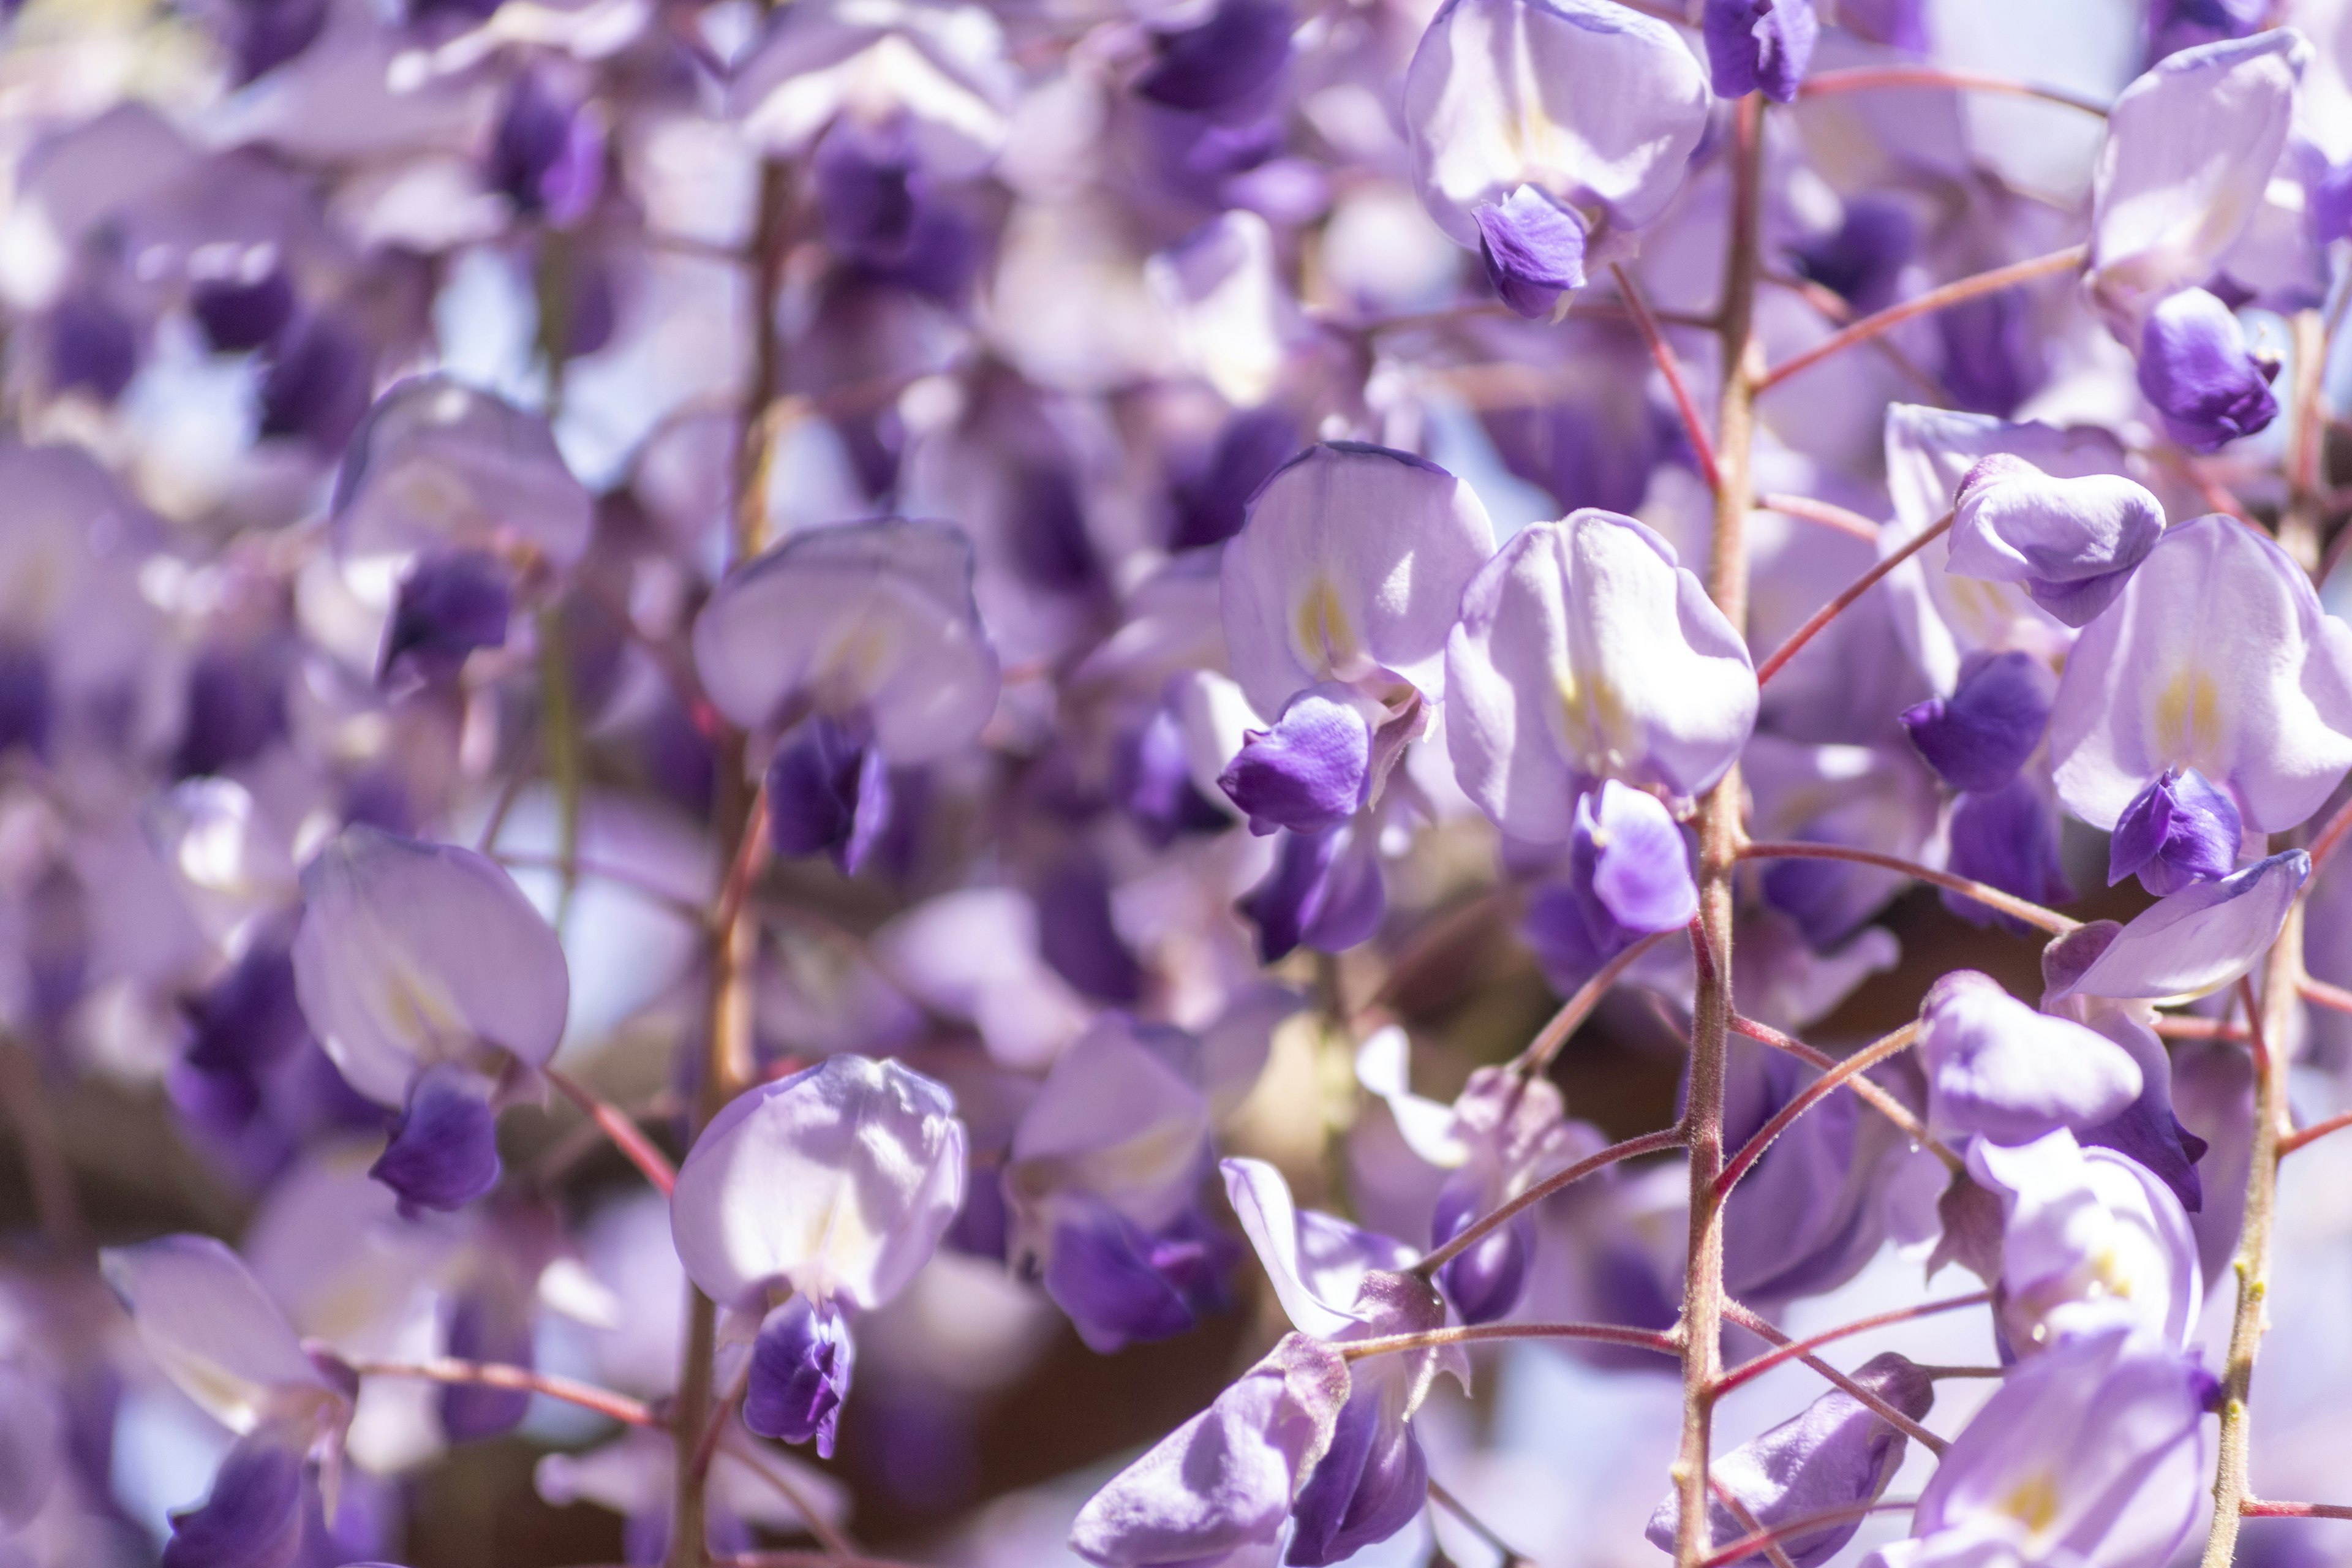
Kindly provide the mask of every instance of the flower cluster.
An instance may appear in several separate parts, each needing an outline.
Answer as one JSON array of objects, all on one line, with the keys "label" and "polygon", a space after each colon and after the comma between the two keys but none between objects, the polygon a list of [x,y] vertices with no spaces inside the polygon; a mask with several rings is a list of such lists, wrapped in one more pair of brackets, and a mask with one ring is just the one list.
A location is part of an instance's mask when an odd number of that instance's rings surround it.
[{"label": "flower cluster", "polygon": [[0,28],[0,1565],[312,1568],[453,1562],[1238,1568],[1661,1562],[1681,1568],[2162,1568],[2352,1552],[2351,1372],[2329,1290],[2352,1269],[2352,880],[2335,852],[2352,827],[2352,496],[2336,343],[2352,283],[2352,21],[2340,0],[1943,5],[1873,0],[17,0]]}]

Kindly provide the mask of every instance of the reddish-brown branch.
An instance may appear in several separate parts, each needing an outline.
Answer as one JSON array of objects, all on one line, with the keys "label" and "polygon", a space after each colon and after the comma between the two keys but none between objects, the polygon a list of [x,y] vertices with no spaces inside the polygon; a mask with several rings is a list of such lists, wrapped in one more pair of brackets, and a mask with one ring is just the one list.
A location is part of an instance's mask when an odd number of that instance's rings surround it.
[{"label": "reddish-brown branch", "polygon": [[[2352,831],[2352,799],[2348,799],[2331,816],[2316,837],[2312,841],[2309,850],[2315,874],[2343,840],[2348,831]],[[2352,528],[2347,528],[2342,537],[2352,538]]]},{"label": "reddish-brown branch", "polygon": [[2279,1518],[2311,1518],[2338,1520],[2352,1520],[2352,1506],[2295,1501],[2273,1501],[2249,1498],[2242,1500],[2240,1510],[2245,1517]]},{"label": "reddish-brown branch", "polygon": [[1889,855],[1836,845],[1786,841],[1780,842],[1752,842],[1742,847],[1738,853],[1741,859],[1797,858],[1837,859],[1885,868],[1954,891],[2033,926],[2060,936],[2077,928],[2080,922],[2041,905],[2011,895],[1989,885]]},{"label": "reddish-brown branch", "polygon": [[551,1067],[541,1069],[549,1081],[577,1106],[666,1199],[675,1186],[676,1170],[667,1158],[644,1133],[627,1115],[566,1074]]},{"label": "reddish-brown branch", "polygon": [[1641,291],[1621,264],[1612,263],[1612,271],[1631,314],[1667,385],[1680,415],[1702,475],[1711,491],[1720,490],[1722,481],[1712,445],[1695,400],[1682,374],[1671,346],[1665,342]]},{"label": "reddish-brown branch", "polygon": [[1981,273],[1936,288],[1868,316],[1768,372],[1758,384],[1759,395],[1846,349],[1876,337],[1905,321],[2036,279],[2078,268],[2087,257],[2087,246],[2074,247]]},{"label": "reddish-brown branch", "polygon": [[1870,543],[1875,543],[1881,531],[1880,525],[1864,515],[1828,502],[1806,497],[1775,492],[1758,496],[1756,505],[1760,509],[1831,528]]},{"label": "reddish-brown branch", "polygon": [[1678,1126],[1624,1140],[1534,1184],[1525,1192],[1481,1216],[1415,1264],[1411,1271],[1426,1279],[1460,1253],[1536,1203],[1589,1175],[1627,1159],[1684,1146],[1684,1130]]},{"label": "reddish-brown branch", "polygon": [[1939,521],[1871,567],[1804,623],[1758,667],[1757,677],[1759,686],[1767,682],[1832,621],[1902,563],[1950,530],[1955,515],[1948,511]]},{"label": "reddish-brown branch", "polygon": [[1700,1568],[1724,1568],[1778,1542],[1798,1539],[1824,1527],[1881,1512],[1895,1511],[1917,1507],[1916,1500],[1900,1500],[1843,1506],[1822,1510],[1786,1521],[1768,1531],[1753,1533],[1719,1550],[1705,1559]]},{"label": "reddish-brown branch", "polygon": [[[1916,1115],[1880,1085],[1866,1077],[1853,1077],[1844,1080],[1848,1088],[1921,1146],[1929,1149],[1954,1169],[1958,1169],[1958,1155],[1930,1134]],[[1835,1067],[1839,1059],[1768,1026],[1735,1014],[1730,1024],[1734,1031],[1825,1071]]]},{"label": "reddish-brown branch", "polygon": [[348,1359],[345,1364],[361,1376],[392,1377],[535,1394],[583,1407],[631,1426],[657,1428],[667,1425],[647,1405],[600,1387],[514,1365],[442,1357],[418,1363]]},{"label": "reddish-brown branch", "polygon": [[1613,1325],[1567,1322],[1552,1323],[1504,1322],[1456,1326],[1339,1343],[1336,1347],[1344,1360],[1354,1361],[1375,1355],[1475,1342],[1538,1339],[1573,1339],[1642,1348],[1670,1356],[1679,1353],[1679,1339],[1672,1333]]},{"label": "reddish-brown branch", "polygon": [[[1939,1456],[1948,1446],[1946,1440],[1927,1429],[1879,1395],[1810,1352],[1800,1352],[1795,1358],[1902,1432]],[[1727,1300],[1722,1316],[1777,1345],[1790,1345],[1790,1336],[1742,1304]]]},{"label": "reddish-brown branch", "polygon": [[1669,931],[1647,935],[1611,959],[1562,1005],[1512,1065],[1522,1077],[1537,1077],[1599,1002],[1630,967],[1657,943],[1676,933]]},{"label": "reddish-brown branch", "polygon": [[[1710,1473],[1708,1479],[1709,1490],[1748,1536],[1761,1537],[1769,1533],[1768,1529],[1738,1496]],[[1797,1568],[1779,1541],[1768,1541],[1762,1546],[1774,1568]]]},{"label": "reddish-brown branch", "polygon": [[1890,1058],[1916,1042],[1923,1026],[1914,1021],[1842,1060],[1800,1091],[1765,1123],[1727,1164],[1714,1184],[1718,1199],[1729,1193],[1743,1173],[1801,1114],[1873,1065]]},{"label": "reddish-brown branch", "polygon": [[2243,1042],[2250,1038],[2249,1031],[2242,1025],[2192,1016],[2166,1015],[2158,1016],[2152,1026],[2158,1036],[2179,1039],[2218,1039]]},{"label": "reddish-brown branch", "polygon": [[1842,1324],[1804,1338],[1791,1341],[1759,1356],[1725,1373],[1717,1383],[1717,1393],[1727,1393],[1777,1367],[1835,1341],[1870,1331],[1990,1302],[1991,1291],[1985,1290],[1893,1310]]},{"label": "reddish-brown branch", "polygon": [[2012,96],[2048,101],[2104,118],[2109,112],[2106,105],[2064,89],[2004,79],[1927,66],[1881,66],[1818,72],[1810,77],[1800,89],[1800,99],[1811,99],[1855,91],[1924,87]]},{"label": "reddish-brown branch", "polygon": [[2296,1130],[2279,1140],[2279,1152],[2283,1156],[2332,1133],[2352,1126],[2352,1111],[2344,1111]]}]

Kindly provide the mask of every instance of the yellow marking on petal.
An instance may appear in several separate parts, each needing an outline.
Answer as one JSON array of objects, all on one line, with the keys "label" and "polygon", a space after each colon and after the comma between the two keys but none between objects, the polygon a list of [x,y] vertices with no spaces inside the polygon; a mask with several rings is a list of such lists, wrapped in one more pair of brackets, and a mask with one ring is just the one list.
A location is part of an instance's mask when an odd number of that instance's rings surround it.
[{"label": "yellow marking on petal", "polygon": [[2212,773],[2221,771],[2215,767],[2222,739],[2222,721],[2217,685],[2210,673],[2185,665],[2161,689],[2154,708],[2155,750],[2162,759]]},{"label": "yellow marking on petal", "polygon": [[1638,749],[1638,738],[1622,697],[1599,671],[1588,672],[1581,679],[1571,663],[1562,660],[1554,667],[1555,685],[1563,713],[1565,739],[1579,763],[1590,773],[1605,776],[1621,773],[1630,766]]},{"label": "yellow marking on petal", "polygon": [[1298,604],[1295,617],[1295,629],[1306,663],[1318,668],[1327,677],[1354,661],[1358,652],[1357,639],[1333,585],[1318,574],[1311,582]]},{"label": "yellow marking on petal", "polygon": [[2060,1501],[2055,1478],[2047,1471],[2034,1475],[2016,1487],[1997,1505],[1998,1510],[2021,1521],[2031,1532],[2038,1535],[2054,1522],[2059,1511]]}]

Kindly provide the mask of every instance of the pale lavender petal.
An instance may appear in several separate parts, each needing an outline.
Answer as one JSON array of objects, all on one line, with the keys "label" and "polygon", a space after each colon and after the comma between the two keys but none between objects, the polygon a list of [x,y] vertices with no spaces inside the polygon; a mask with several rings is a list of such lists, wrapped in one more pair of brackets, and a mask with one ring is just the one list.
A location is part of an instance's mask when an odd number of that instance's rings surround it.
[{"label": "pale lavender petal", "polygon": [[1949,1138],[1979,1135],[2002,1143],[2025,1143],[2061,1128],[2095,1126],[2116,1115],[2137,1098],[2143,1086],[2139,1068],[2121,1047],[2080,1024],[2035,1010],[2011,997],[1987,975],[1961,970],[1938,980],[1923,1004],[1921,1050],[1929,1079],[1929,1125]]},{"label": "pale lavender petal", "polygon": [[2021,584],[2038,603],[2068,626],[2082,627],[2110,605],[2164,531],[2165,515],[2156,498],[2137,483],[2116,474],[2053,478],[2019,458],[2004,454],[1986,458],[1970,471],[1956,497],[1947,569],[1960,575]]},{"label": "pale lavender petal", "polygon": [[2127,923],[2085,971],[2054,997],[2074,994],[2126,999],[2203,994],[2229,984],[2246,973],[2277,936],[2294,898],[2310,875],[2310,856],[2299,848],[2272,856],[2221,880],[2201,882],[2162,900]]},{"label": "pale lavender petal", "polygon": [[213,1237],[180,1235],[100,1254],[101,1271],[131,1315],[149,1352],[167,1375],[213,1416],[241,1434],[275,1421],[339,1420],[349,1415],[350,1402],[307,1354],[279,1309],[235,1253]]}]

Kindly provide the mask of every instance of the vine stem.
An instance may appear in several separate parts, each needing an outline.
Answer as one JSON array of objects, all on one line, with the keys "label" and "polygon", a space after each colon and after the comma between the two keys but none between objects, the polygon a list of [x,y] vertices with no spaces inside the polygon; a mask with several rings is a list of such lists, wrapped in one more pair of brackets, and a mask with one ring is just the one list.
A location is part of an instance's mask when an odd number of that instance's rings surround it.
[{"label": "vine stem", "polygon": [[1717,1384],[1718,1393],[1727,1393],[1790,1361],[1802,1357],[1823,1345],[1857,1333],[1990,1302],[1990,1289],[1889,1310],[1853,1321],[1787,1343],[1761,1354],[1726,1373]]},{"label": "vine stem", "polygon": [[1800,87],[1800,99],[1812,99],[1855,91],[1904,88],[1940,88],[2034,99],[2061,105],[2105,119],[2109,107],[2087,97],[2059,89],[2006,79],[1925,66],[1885,66],[1856,68],[1814,73]]},{"label": "vine stem", "polygon": [[1449,1512],[1502,1558],[1501,1568],[1517,1568],[1521,1564],[1532,1564],[1533,1559],[1511,1547],[1500,1534],[1486,1523],[1457,1497],[1433,1478],[1427,1484],[1428,1495],[1431,1500]]},{"label": "vine stem", "polygon": [[2308,1125],[2281,1138],[2279,1147],[2280,1155],[2291,1153],[2325,1136],[2352,1126],[2352,1111],[2345,1111]]},{"label": "vine stem", "polygon": [[2088,247],[2081,245],[1964,278],[1927,291],[1860,320],[1764,374],[1753,390],[1759,395],[1848,348],[1877,337],[1906,321],[2048,276],[2078,268],[2088,256]]},{"label": "vine stem", "polygon": [[1684,1130],[1678,1126],[1624,1140],[1532,1184],[1528,1190],[1472,1222],[1453,1237],[1421,1258],[1408,1272],[1427,1279],[1455,1257],[1533,1205],[1588,1175],[1629,1158],[1678,1147],[1684,1143]]},{"label": "vine stem", "polygon": [[2242,1501],[2240,1511],[2242,1517],[2276,1518],[2315,1518],[2352,1521],[2352,1506],[2295,1501],[2273,1501],[2248,1498]]},{"label": "vine stem", "polygon": [[630,1117],[569,1076],[550,1067],[541,1068],[542,1075],[568,1099],[572,1100],[666,1199],[672,1194],[677,1172],[663,1152],[649,1141]]},{"label": "vine stem", "polygon": [[1786,841],[1747,843],[1737,851],[1740,859],[1803,858],[1836,859],[1881,868],[1954,891],[2056,936],[2078,929],[2080,922],[2041,905],[2010,895],[1991,886],[1894,856],[1832,844]]},{"label": "vine stem", "polygon": [[1827,1526],[1874,1514],[1917,1507],[1917,1500],[1897,1500],[1842,1506],[1811,1513],[1746,1537],[1702,1559],[1697,1568],[1723,1568],[1784,1541],[1792,1540]]},{"label": "vine stem", "polygon": [[1500,1322],[1451,1327],[1343,1342],[1335,1346],[1344,1360],[1352,1362],[1371,1356],[1469,1343],[1530,1339],[1573,1339],[1630,1346],[1675,1356],[1680,1348],[1677,1335],[1667,1331],[1641,1330],[1624,1326],[1570,1322],[1545,1323]]},{"label": "vine stem", "polygon": [[1951,529],[1956,513],[1948,511],[1938,521],[1874,565],[1805,622],[1757,668],[1759,687],[1767,682],[1832,621],[1894,570]]},{"label": "vine stem", "polygon": [[[1899,1431],[1940,1456],[1948,1446],[1947,1441],[1925,1427],[1875,1393],[1811,1352],[1801,1349],[1793,1352],[1794,1357]],[[1726,1300],[1724,1317],[1780,1348],[1793,1344],[1790,1337],[1767,1320],[1736,1301]]]},{"label": "vine stem", "polygon": [[[1865,1077],[1851,1076],[1843,1079],[1843,1084],[1922,1147],[1933,1152],[1955,1172],[1962,1165],[1958,1153],[1931,1135],[1917,1116],[1878,1084]],[[1834,1068],[1840,1059],[1760,1023],[1734,1013],[1731,1027],[1735,1033],[1791,1056],[1826,1072]]]},{"label": "vine stem", "polygon": [[1667,384],[1704,478],[1711,492],[1721,488],[1720,471],[1698,408],[1681,373],[1671,346],[1665,342],[1643,294],[1621,263],[1612,263],[1612,271],[1622,298],[1657,366]]},{"label": "vine stem", "polygon": [[593,1411],[625,1425],[659,1429],[667,1424],[646,1404],[603,1388],[515,1365],[443,1357],[417,1363],[370,1360],[348,1361],[344,1363],[359,1375],[426,1381],[451,1385],[470,1385],[540,1394]]},{"label": "vine stem", "polygon": [[[1672,1474],[1677,1500],[1676,1568],[1700,1568],[1709,1553],[1709,1475],[1714,1384],[1721,1371],[1721,1325],[1724,1310],[1722,1205],[1715,1191],[1724,1159],[1723,1118],[1732,1002],[1733,882],[1742,837],[1743,791],[1736,761],[1701,803],[1698,816],[1699,865],[1691,1056],[1683,1130],[1687,1142],[1690,1217],[1680,1328],[1684,1393],[1680,1438]],[[1748,595],[1746,521],[1754,503],[1751,466],[1753,408],[1762,366],[1751,330],[1759,273],[1763,100],[1750,93],[1735,109],[1731,207],[1720,324],[1721,374],[1716,448],[1720,482],[1716,493],[1709,588],[1718,610],[1737,633],[1745,636]]]},{"label": "vine stem", "polygon": [[1759,508],[1823,526],[1874,544],[1882,531],[1879,524],[1860,513],[1817,499],[1782,493],[1767,493],[1757,497]]},{"label": "vine stem", "polygon": [[1727,1197],[1739,1177],[1759,1159],[1781,1132],[1807,1110],[1868,1068],[1905,1050],[1918,1040],[1923,1026],[1916,1020],[1838,1062],[1793,1097],[1748,1140],[1716,1178],[1712,1197],[1718,1203]]},{"label": "vine stem", "polygon": [[1562,1005],[1513,1064],[1513,1070],[1524,1079],[1540,1075],[1561,1047],[1598,1003],[1633,964],[1672,932],[1657,932],[1638,941],[1611,959]]},{"label": "vine stem", "polygon": [[2279,1164],[2288,1118],[2286,1062],[2267,1045],[2286,1040],[2302,959],[2304,903],[2299,898],[2291,906],[2265,967],[2261,1021],[2250,1053],[2254,1075],[2253,1142],[2239,1248],[2232,1265],[2237,1282],[2235,1310],[2221,1383],[2219,1448],[2213,1489],[2215,1510],[2201,1568],[2230,1568],[2245,1505],[2252,1494],[2249,1479],[2250,1393],[2254,1364],[2264,1331]]}]

